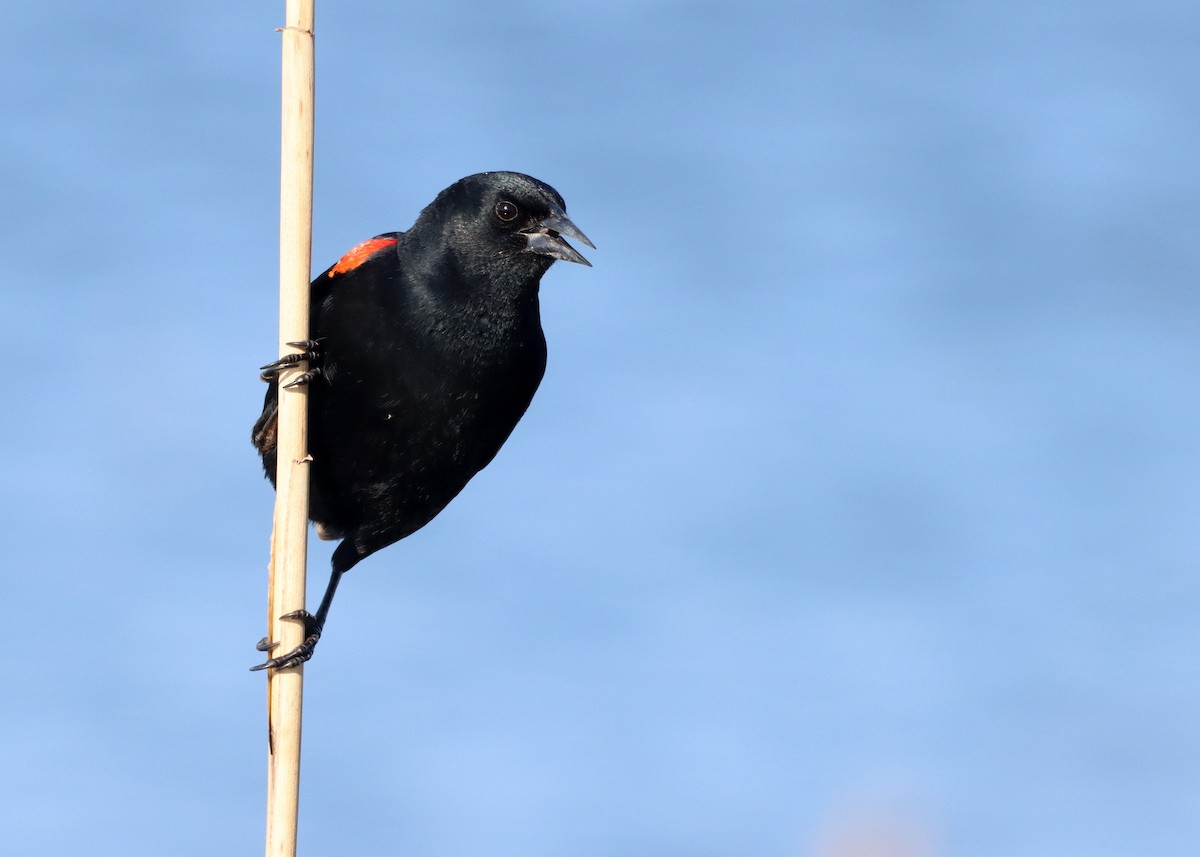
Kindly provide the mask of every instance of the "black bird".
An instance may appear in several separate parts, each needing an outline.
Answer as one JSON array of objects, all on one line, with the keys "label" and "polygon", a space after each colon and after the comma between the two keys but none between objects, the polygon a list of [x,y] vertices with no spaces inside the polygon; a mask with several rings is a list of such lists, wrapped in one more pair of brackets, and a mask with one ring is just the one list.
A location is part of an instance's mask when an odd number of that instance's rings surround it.
[{"label": "black bird", "polygon": [[[303,350],[262,367],[269,387],[251,438],[273,484],[276,477],[276,435],[280,369],[306,361],[306,370],[292,384],[309,384],[310,516],[321,538],[342,540],[333,553],[331,577],[317,612],[297,611],[281,617],[305,622],[305,641],[297,648],[252,669],[293,667],[311,658],[341,576],[363,558],[407,536],[431,521],[496,454],[528,407],[545,371],[546,347],[539,312],[539,281],[556,259],[590,265],[563,237],[595,247],[566,216],[564,199],[551,187],[529,176],[508,171],[469,175],[442,191],[407,232],[386,233],[357,245],[311,283],[310,340],[291,344]],[[269,651],[276,645],[263,639],[258,650]]]}]

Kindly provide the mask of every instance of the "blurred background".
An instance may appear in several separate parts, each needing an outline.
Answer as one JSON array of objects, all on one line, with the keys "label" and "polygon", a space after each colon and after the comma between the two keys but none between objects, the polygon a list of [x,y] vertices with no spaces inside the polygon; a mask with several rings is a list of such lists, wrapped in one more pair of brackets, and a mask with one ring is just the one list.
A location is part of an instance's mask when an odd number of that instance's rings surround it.
[{"label": "blurred background", "polygon": [[[1200,7],[1188,2],[622,2],[564,4],[318,4],[315,266],[320,271],[363,237],[406,227],[443,186],[476,170],[517,169],[554,184],[596,246],[593,269],[558,264],[542,282],[550,365],[539,396],[501,455],[434,524],[359,566],[345,581],[306,683],[302,854],[690,857],[997,857],[1192,853],[1200,836],[1200,547],[1200,399]],[[0,249],[4,253],[3,582],[0,829],[12,855],[261,854],[265,779],[264,679],[248,672],[264,625],[271,494],[248,438],[264,392],[256,368],[276,355],[280,3],[49,2],[0,10]],[[310,595],[324,588],[330,545],[312,540]]]}]

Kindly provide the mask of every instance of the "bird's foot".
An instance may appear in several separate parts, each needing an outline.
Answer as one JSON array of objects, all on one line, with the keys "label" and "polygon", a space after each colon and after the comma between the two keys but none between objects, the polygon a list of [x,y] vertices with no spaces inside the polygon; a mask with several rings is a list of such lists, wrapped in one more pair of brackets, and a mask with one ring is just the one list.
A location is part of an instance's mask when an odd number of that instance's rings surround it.
[{"label": "bird's foot", "polygon": [[[304,622],[305,637],[302,643],[288,653],[269,659],[264,663],[251,667],[251,672],[266,669],[280,670],[298,666],[311,658],[322,633],[322,627],[313,615],[304,610],[298,610],[280,616],[280,620],[300,620]],[[261,652],[269,652],[278,646],[278,642],[268,641],[267,637],[263,637],[256,645],[256,649]]]},{"label": "bird's foot", "polygon": [[272,362],[260,367],[262,371],[260,378],[266,382],[277,380],[282,369],[293,366],[302,362],[309,362],[310,368],[288,384],[284,385],[285,388],[307,384],[315,377],[320,374],[320,367],[312,365],[321,358],[320,339],[309,339],[299,341],[287,342],[289,346],[300,349],[300,352],[287,354]]}]

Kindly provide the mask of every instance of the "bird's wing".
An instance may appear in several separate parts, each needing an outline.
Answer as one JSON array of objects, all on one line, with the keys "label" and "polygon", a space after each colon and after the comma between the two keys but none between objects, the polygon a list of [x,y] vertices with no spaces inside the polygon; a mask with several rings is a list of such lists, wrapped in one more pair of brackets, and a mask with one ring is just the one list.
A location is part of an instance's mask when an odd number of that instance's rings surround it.
[{"label": "bird's wing", "polygon": [[394,246],[402,233],[394,232],[379,235],[355,245],[312,282],[311,300],[315,306],[326,297],[340,278],[360,268],[369,260],[388,248]]}]

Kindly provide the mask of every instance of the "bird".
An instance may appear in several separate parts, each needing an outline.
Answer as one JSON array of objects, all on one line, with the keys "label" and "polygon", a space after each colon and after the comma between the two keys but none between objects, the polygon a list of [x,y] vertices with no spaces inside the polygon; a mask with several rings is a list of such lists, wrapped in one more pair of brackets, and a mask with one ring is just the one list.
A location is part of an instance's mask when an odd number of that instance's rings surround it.
[{"label": "bird", "polygon": [[[298,609],[280,618],[304,622],[304,641],[292,651],[270,657],[277,644],[264,638],[255,647],[269,658],[251,669],[288,669],[312,658],[341,577],[364,558],[412,534],[436,517],[496,455],[527,409],[545,373],[547,350],[540,319],[539,292],[541,278],[556,260],[592,266],[566,239],[595,246],[567,216],[564,198],[549,185],[523,173],[500,171],[468,175],[441,191],[407,231],[383,233],[356,245],[311,282],[309,339],[288,344],[300,350],[261,367],[268,389],[251,437],[268,479],[275,485],[279,397],[291,387],[306,386],[309,398],[310,516],[320,539],[340,540],[332,555],[330,579],[316,613]],[[304,369],[294,380],[281,386],[281,372],[291,367]]]}]

